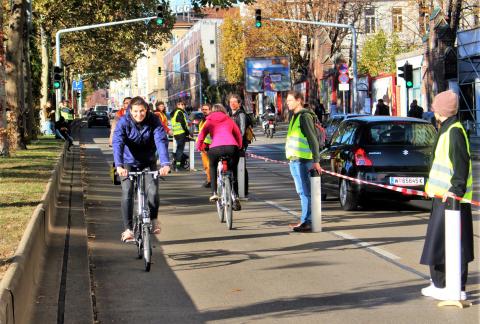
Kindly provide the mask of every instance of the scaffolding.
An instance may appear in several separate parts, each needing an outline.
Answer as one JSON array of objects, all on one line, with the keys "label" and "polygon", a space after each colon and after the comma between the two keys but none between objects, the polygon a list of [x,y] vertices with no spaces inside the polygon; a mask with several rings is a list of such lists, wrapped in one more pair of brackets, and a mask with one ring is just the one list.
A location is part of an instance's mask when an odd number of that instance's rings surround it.
[{"label": "scaffolding", "polygon": [[468,30],[457,32],[457,61],[458,93],[460,97],[459,110],[459,117],[469,133],[474,136],[480,136],[480,28]]}]

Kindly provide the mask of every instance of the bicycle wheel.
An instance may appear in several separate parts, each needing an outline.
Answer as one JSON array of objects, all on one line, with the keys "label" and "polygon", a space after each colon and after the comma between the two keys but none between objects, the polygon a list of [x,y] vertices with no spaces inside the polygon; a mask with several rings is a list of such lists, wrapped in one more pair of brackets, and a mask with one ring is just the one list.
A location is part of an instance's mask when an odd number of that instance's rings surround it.
[{"label": "bicycle wheel", "polygon": [[143,226],[143,232],[142,230],[143,238],[143,253],[144,261],[145,271],[148,272],[150,271],[151,263],[152,248],[151,246],[150,231],[148,227],[147,226]]},{"label": "bicycle wheel", "polygon": [[224,204],[224,212],[228,229],[231,230],[233,221],[232,218],[232,190],[231,185],[230,178],[226,176],[224,180],[224,185],[225,189],[224,192],[224,196],[221,198],[225,200]]},{"label": "bicycle wheel", "polygon": [[134,225],[133,229],[135,241],[135,243],[137,247],[137,258],[140,259],[141,259],[143,254],[142,251],[142,235],[140,229],[140,224],[139,219],[140,218],[136,217],[134,219]]},{"label": "bicycle wheel", "polygon": [[217,208],[217,212],[220,222],[224,222],[225,220],[224,208],[223,205],[224,205],[223,198],[223,187],[222,182],[220,179],[220,177],[218,177],[217,180],[217,194],[219,197],[219,198],[216,203]]}]

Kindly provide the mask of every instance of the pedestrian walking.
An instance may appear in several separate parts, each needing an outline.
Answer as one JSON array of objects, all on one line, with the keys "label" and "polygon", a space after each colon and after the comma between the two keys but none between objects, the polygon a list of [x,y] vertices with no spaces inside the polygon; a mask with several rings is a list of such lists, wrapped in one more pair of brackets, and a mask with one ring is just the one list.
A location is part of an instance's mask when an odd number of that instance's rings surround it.
[{"label": "pedestrian walking", "polygon": [[183,163],[187,157],[184,153],[184,150],[186,142],[189,141],[191,136],[188,128],[187,117],[185,110],[185,103],[182,101],[177,102],[175,110],[173,112],[173,116],[171,120],[174,138],[176,142],[176,150],[174,158],[174,171],[178,172],[183,166]]},{"label": "pedestrian walking", "polygon": [[384,103],[383,99],[378,99],[378,101],[376,107],[375,115],[386,116],[390,116],[390,111],[389,106],[388,106]]},{"label": "pedestrian walking", "polygon": [[[424,245],[420,263],[430,267],[431,284],[421,290],[422,295],[445,301],[445,249],[445,209],[449,208],[447,198],[455,196],[471,200],[473,191],[472,165],[468,138],[464,128],[456,116],[458,111],[458,97],[453,91],[449,90],[439,93],[433,100],[432,107],[435,117],[440,125],[433,151],[433,160],[425,189],[426,193],[432,197],[436,195],[443,198],[433,198],[431,211]],[[473,237],[473,227],[471,207],[469,203],[460,202],[461,230],[461,300],[466,300],[467,296],[465,288],[468,275],[468,263],[474,260]]]},{"label": "pedestrian walking", "polygon": [[[241,105],[242,101],[238,94],[229,94],[229,105],[232,110],[232,118],[239,128],[242,136],[242,147],[240,151],[240,157],[245,157],[246,151],[250,143],[247,139],[246,131],[248,127],[252,126],[252,122]],[[246,165],[246,159],[244,159],[245,163],[245,168],[244,166],[245,174],[244,182],[245,184],[245,195],[248,196],[249,188],[249,182],[248,171]],[[236,181],[235,186],[236,193],[238,191],[238,184]]]},{"label": "pedestrian walking", "polygon": [[286,143],[286,156],[289,161],[290,171],[295,183],[296,191],[300,198],[302,212],[300,222],[296,224],[291,224],[292,230],[296,232],[307,232],[311,231],[311,198],[309,170],[313,169],[320,172],[320,165],[319,144],[317,139],[314,121],[316,117],[311,110],[303,108],[303,103],[304,99],[302,93],[295,91],[289,91],[286,100],[289,111],[293,113],[289,124]]},{"label": "pedestrian walking", "polygon": [[[204,170],[206,174],[206,180],[203,185],[206,189],[211,187],[211,182],[210,167],[208,153],[209,146],[212,142],[210,134],[207,134],[204,140],[204,147],[201,151],[201,157]],[[211,104],[206,103],[202,105],[201,110],[203,114],[203,117],[199,123],[199,132],[201,132],[205,125],[207,116],[211,113]]]},{"label": "pedestrian walking", "polygon": [[422,119],[424,110],[423,109],[422,107],[418,106],[417,100],[415,98],[410,105],[410,109],[407,114],[408,117],[410,117]]}]

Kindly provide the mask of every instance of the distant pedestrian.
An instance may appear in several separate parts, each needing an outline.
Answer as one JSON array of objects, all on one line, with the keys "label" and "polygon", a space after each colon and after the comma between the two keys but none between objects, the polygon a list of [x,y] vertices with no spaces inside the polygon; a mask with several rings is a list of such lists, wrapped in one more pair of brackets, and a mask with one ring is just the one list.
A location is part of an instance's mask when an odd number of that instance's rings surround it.
[{"label": "distant pedestrian", "polygon": [[185,110],[185,104],[182,100],[176,103],[176,109],[172,112],[173,116],[171,119],[173,135],[176,142],[176,149],[174,159],[174,171],[178,171],[183,167],[183,163],[187,157],[184,151],[185,146],[186,142],[190,140],[191,136],[188,128],[187,117]]},{"label": "distant pedestrian", "polygon": [[417,101],[415,98],[410,105],[410,110],[408,111],[407,116],[410,117],[422,119],[423,113],[424,111],[422,107],[418,106]]},{"label": "distant pedestrian", "polygon": [[325,108],[323,104],[318,100],[317,100],[315,105],[315,109],[314,111],[320,123],[324,122],[323,121],[323,117],[325,114]]},{"label": "distant pedestrian", "polygon": [[[242,101],[238,94],[230,94],[229,99],[229,105],[232,110],[232,118],[239,128],[242,136],[242,147],[240,151],[240,157],[244,157],[249,144],[246,133],[248,127],[252,125],[250,118],[247,115],[245,111],[241,105]],[[244,159],[245,164],[244,168],[245,172],[244,185],[245,183],[245,195],[248,195],[249,184],[249,180],[248,173],[246,166],[246,159]],[[235,189],[238,193],[238,182],[235,182]]]},{"label": "distant pedestrian", "polygon": [[383,99],[378,99],[378,101],[376,107],[375,115],[384,116],[390,116],[390,111],[389,106],[388,106],[384,103]]},{"label": "distant pedestrian", "polygon": [[[431,284],[421,290],[421,294],[440,300],[446,300],[445,289],[445,254],[446,247],[445,236],[445,210],[450,202],[447,198],[455,196],[471,200],[473,192],[472,166],[469,142],[464,128],[456,116],[458,109],[458,97],[453,91],[449,90],[440,93],[433,99],[432,110],[440,126],[433,152],[433,161],[425,188],[425,192],[431,197],[438,196],[443,198],[433,198],[432,207],[423,250],[420,263],[430,267]],[[468,263],[474,260],[473,224],[471,207],[470,203],[460,202],[461,232],[461,289],[460,300],[466,300],[467,296],[465,291],[468,273]]]},{"label": "distant pedestrian", "polygon": [[165,132],[169,135],[172,135],[173,133],[168,126],[168,121],[166,113],[165,114],[166,109],[165,105],[163,101],[157,101],[155,104],[155,110],[153,111],[156,116],[160,119],[161,123],[164,128]]},{"label": "distant pedestrian", "polygon": [[[206,174],[206,180],[202,186],[206,188],[211,188],[211,182],[210,167],[208,154],[209,146],[212,142],[210,134],[207,134],[204,140],[204,146],[202,151],[201,149],[201,155],[202,163],[204,170]],[[203,117],[199,124],[199,132],[201,132],[205,125],[207,116],[209,115],[212,107],[210,103],[204,103],[201,108],[201,112],[203,113]]]},{"label": "distant pedestrian", "polygon": [[293,114],[289,124],[286,143],[286,157],[289,161],[290,171],[294,180],[296,191],[300,198],[302,211],[300,223],[291,225],[294,232],[307,232],[311,231],[311,198],[309,170],[314,169],[320,172],[321,168],[319,162],[320,158],[319,149],[319,145],[314,124],[316,117],[314,113],[310,110],[303,108],[303,95],[295,91],[289,91],[286,101],[288,108]]}]

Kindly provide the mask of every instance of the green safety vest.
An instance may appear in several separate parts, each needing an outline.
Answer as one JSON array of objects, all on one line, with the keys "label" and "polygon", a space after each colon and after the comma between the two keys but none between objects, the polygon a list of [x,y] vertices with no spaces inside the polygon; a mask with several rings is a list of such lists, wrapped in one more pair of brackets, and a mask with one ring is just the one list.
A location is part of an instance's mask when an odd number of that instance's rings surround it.
[{"label": "green safety vest", "polygon": [[285,148],[287,160],[294,157],[304,159],[312,159],[313,155],[306,137],[302,132],[300,126],[300,115],[296,118],[292,117],[290,121],[287,136]]},{"label": "green safety vest", "polygon": [[180,123],[176,121],[178,113],[182,113],[182,115],[186,125],[187,125],[187,121],[185,113],[179,109],[177,109],[173,116],[172,120],[171,120],[173,131],[173,135],[179,135],[185,133],[185,131]]},{"label": "green safety vest", "polygon": [[[457,121],[449,127],[447,131],[440,135],[435,151],[435,155],[434,159],[425,188],[425,192],[430,196],[438,195],[443,196],[451,187],[451,181],[454,171],[452,162],[449,157],[450,139],[450,130],[455,127],[460,128],[464,134],[467,145],[467,150],[470,156],[470,146],[466,132],[459,121]],[[471,200],[473,196],[473,189],[472,164],[470,159],[469,164],[469,174],[467,180],[466,191],[463,197],[465,199]]]},{"label": "green safety vest", "polygon": [[74,117],[72,113],[70,113],[70,109],[68,108],[62,108],[60,113],[61,115],[62,116],[63,116],[65,120],[74,120]]},{"label": "green safety vest", "polygon": [[[212,142],[212,140],[210,134],[207,134],[204,140],[204,143],[207,144],[211,144]],[[201,132],[205,125],[206,121],[205,120],[201,120],[203,121],[200,121],[199,126],[199,132]]]}]

